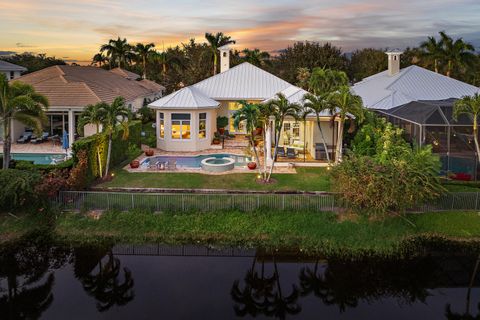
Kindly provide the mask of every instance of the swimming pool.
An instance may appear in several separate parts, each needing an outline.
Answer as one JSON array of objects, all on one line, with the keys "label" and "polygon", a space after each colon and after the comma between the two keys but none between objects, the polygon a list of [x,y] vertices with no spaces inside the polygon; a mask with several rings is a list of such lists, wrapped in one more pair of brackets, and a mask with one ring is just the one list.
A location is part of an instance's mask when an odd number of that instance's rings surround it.
[{"label": "swimming pool", "polygon": [[16,153],[11,155],[13,160],[20,160],[33,161],[34,164],[52,164],[54,160],[62,160],[65,158],[65,154],[44,154],[24,153]]},{"label": "swimming pool", "polygon": [[141,166],[146,167],[151,164],[155,164],[158,162],[167,162],[170,160],[176,160],[176,167],[195,168],[201,168],[201,161],[207,158],[211,158],[212,157],[220,159],[226,157],[232,158],[236,162],[233,164],[237,167],[245,167],[250,160],[250,158],[242,155],[228,154],[208,154],[210,155],[186,156],[155,156],[146,158],[142,161]]}]

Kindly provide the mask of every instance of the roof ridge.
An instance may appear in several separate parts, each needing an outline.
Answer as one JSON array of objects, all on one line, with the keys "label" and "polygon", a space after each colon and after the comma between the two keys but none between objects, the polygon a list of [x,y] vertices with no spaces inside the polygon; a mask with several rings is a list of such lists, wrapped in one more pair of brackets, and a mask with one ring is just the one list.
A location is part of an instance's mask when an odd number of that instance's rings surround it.
[{"label": "roof ridge", "polygon": [[194,92],[195,94],[194,90],[191,89],[194,89],[189,87],[191,86],[186,87],[189,89],[189,92],[192,97],[192,99],[193,99],[196,106],[199,106],[199,104],[196,98]]},{"label": "roof ridge", "polygon": [[79,83],[83,84],[84,87],[89,91],[97,98],[98,102],[102,102],[102,99],[88,86],[85,82],[81,82]]},{"label": "roof ridge", "polygon": [[402,70],[404,71],[403,73],[399,73],[399,76],[385,88],[388,89],[392,86],[407,74],[412,70],[415,65],[411,65],[405,68],[401,69],[402,72]]}]

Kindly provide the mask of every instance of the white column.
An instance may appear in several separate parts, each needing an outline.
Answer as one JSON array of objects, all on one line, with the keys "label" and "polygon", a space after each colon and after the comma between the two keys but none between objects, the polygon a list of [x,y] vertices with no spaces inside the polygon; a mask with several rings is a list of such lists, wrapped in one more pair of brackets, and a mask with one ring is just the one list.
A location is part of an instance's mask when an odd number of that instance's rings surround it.
[{"label": "white column", "polygon": [[73,147],[72,146],[74,141],[75,123],[75,119],[73,110],[69,109],[71,110],[68,110],[68,130],[69,148]]},{"label": "white column", "polygon": [[274,125],[274,121],[272,118],[274,117],[270,117],[269,121],[269,125],[267,126],[265,135],[266,139],[265,143],[266,145],[266,159],[267,165],[271,165],[273,163],[272,154],[272,129]]}]

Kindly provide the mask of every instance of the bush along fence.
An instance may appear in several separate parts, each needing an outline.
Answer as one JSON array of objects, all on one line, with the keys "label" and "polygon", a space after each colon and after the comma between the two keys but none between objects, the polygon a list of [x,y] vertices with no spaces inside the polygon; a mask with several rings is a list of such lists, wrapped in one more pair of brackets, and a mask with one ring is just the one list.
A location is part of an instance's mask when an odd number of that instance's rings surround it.
[{"label": "bush along fence", "polygon": [[[311,211],[335,211],[342,207],[341,202],[338,195],[330,193],[318,194],[287,194],[241,193],[237,194],[215,193],[135,193],[113,192],[77,191],[62,191],[54,200],[54,204],[65,210],[113,210],[126,211],[135,209],[156,212],[168,211],[177,212],[206,212],[228,210],[236,210],[247,212],[263,209],[295,212],[300,210]],[[446,193],[433,202],[410,210],[417,212],[456,210],[480,210],[480,193]]]},{"label": "bush along fence", "polygon": [[[106,133],[99,133],[94,135],[80,139],[73,144],[73,157],[75,164],[78,161],[77,156],[80,150],[86,150],[88,162],[87,175],[87,181],[90,182],[101,176],[100,175],[100,171],[105,169],[108,146],[108,137]],[[140,121],[130,121],[129,126],[129,133],[127,139],[123,139],[123,128],[120,128],[115,131],[113,135],[111,161],[111,167],[120,164],[129,158],[130,154],[129,150],[134,149],[140,150],[141,144],[141,131],[142,129]]]}]

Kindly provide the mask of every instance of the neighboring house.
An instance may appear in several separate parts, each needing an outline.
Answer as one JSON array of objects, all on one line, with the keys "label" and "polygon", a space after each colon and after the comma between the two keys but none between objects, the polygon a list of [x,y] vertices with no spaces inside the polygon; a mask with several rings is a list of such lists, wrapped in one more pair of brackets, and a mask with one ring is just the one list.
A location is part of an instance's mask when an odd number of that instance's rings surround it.
[{"label": "neighboring house", "polygon": [[[221,73],[179,90],[148,105],[156,111],[157,129],[157,148],[168,151],[199,151],[211,148],[212,140],[216,131],[216,117],[225,116],[229,118],[228,132],[235,134],[245,134],[245,128],[242,123],[238,128],[234,127],[232,115],[240,108],[239,101],[243,100],[254,103],[260,103],[274,98],[279,93],[283,93],[291,102],[302,103],[306,91],[287,82],[253,65],[246,62],[229,69],[229,58],[230,50],[229,46],[219,47]],[[308,116],[305,127],[302,121],[296,121],[292,118],[285,121],[278,145],[294,147],[301,149],[305,141],[308,153],[314,158],[316,144],[321,142],[315,115]],[[321,117],[323,132],[328,145],[334,150],[337,140],[337,122],[332,126],[330,122],[330,116],[326,114]],[[271,143],[271,136],[267,135],[267,146]]]},{"label": "neighboring house", "polygon": [[371,76],[355,84],[351,89],[361,97],[365,106],[384,116],[391,122],[403,129],[408,140],[413,143],[419,145],[431,144],[434,152],[438,153],[441,157],[444,172],[462,173],[466,176],[475,177],[477,170],[477,164],[473,140],[472,119],[467,116],[463,116],[456,120],[452,118],[453,106],[456,100],[479,92],[479,88],[414,65],[400,70],[400,51],[386,52],[388,59],[388,70]]},{"label": "neighboring house", "polygon": [[4,73],[8,80],[12,80],[20,77],[22,73],[27,71],[27,68],[10,63],[6,61],[0,60],[0,73]]},{"label": "neighboring house", "polygon": [[[111,103],[117,96],[122,96],[132,111],[136,111],[143,106],[145,102],[151,102],[161,97],[166,88],[152,81],[146,80],[139,80],[140,76],[122,69],[105,70],[97,67],[59,65],[46,68],[23,76],[15,80],[32,85],[38,93],[44,94],[48,98],[50,106],[47,112],[48,122],[45,131],[49,134],[62,136],[63,129],[69,133],[69,144],[73,143],[76,130],[76,123],[80,114],[87,105],[102,102]],[[23,124],[15,122],[12,127],[12,136],[15,141],[26,129]],[[86,126],[85,135],[94,134],[94,126]]]}]

